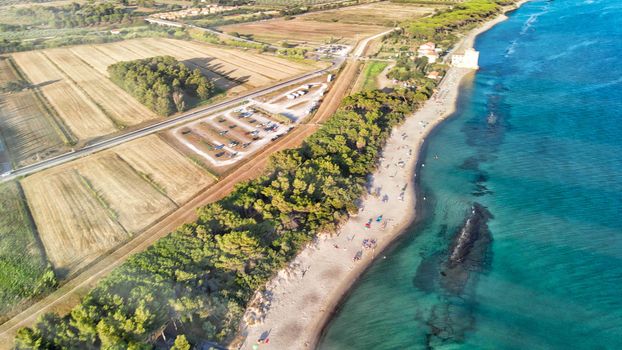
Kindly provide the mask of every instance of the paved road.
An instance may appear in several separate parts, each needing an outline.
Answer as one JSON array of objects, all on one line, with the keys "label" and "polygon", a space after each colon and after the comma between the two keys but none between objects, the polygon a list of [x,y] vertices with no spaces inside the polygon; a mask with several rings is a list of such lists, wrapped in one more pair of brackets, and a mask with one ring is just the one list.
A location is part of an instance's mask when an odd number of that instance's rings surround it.
[{"label": "paved road", "polygon": [[19,177],[24,176],[52,167],[113,147],[131,140],[151,134],[191,120],[206,116],[224,108],[231,107],[245,100],[255,98],[278,90],[284,87],[295,84],[337,68],[343,63],[343,59],[341,58],[335,61],[331,67],[314,71],[260,90],[205,107],[205,108],[162,121],[152,125],[92,144],[86,146],[76,151],[67,153],[33,164],[20,168],[1,178],[0,183],[12,180]]},{"label": "paved road", "polygon": [[359,43],[351,55],[355,58],[359,58],[363,55],[366,48],[369,42],[373,40],[381,37],[394,31],[400,29],[398,28],[394,28],[389,30],[375,35],[362,40]]},{"label": "paved road", "polygon": [[271,48],[275,50],[278,50],[279,48],[273,45],[266,43],[256,41],[238,37],[222,32],[217,31],[210,28],[200,27],[195,25],[187,24],[184,26],[200,30],[219,36],[238,41],[245,42],[252,44],[256,44],[266,46]]}]

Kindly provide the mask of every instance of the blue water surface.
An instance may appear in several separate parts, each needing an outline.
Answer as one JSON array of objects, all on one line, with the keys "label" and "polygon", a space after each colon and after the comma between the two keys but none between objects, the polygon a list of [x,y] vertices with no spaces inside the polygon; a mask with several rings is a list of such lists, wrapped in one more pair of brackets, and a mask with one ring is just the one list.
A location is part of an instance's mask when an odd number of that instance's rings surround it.
[{"label": "blue water surface", "polygon": [[[421,214],[425,217],[365,273],[327,329],[319,349],[622,349],[622,0],[557,0],[529,2],[500,24],[479,37],[475,47],[481,51],[480,71],[462,86],[458,112],[431,136],[420,177],[421,194],[426,197]],[[472,270],[460,293],[451,293],[438,281],[453,239],[475,202],[484,205],[494,217],[488,224],[493,240]]]}]

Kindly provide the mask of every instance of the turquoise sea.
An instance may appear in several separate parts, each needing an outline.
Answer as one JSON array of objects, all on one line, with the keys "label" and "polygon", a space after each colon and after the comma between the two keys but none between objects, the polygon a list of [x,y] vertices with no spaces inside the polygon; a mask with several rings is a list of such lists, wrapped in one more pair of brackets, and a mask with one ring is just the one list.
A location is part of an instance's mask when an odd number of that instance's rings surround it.
[{"label": "turquoise sea", "polygon": [[[622,349],[622,0],[558,0],[528,2],[503,22],[479,37],[475,47],[481,51],[481,70],[462,87],[458,112],[431,135],[419,177],[421,195],[426,197],[420,209],[421,219],[361,277],[326,330],[319,349]],[[482,229],[492,240],[476,243],[477,252],[467,257],[466,266],[459,278],[444,275],[453,240],[476,202],[485,207],[492,217]]]}]

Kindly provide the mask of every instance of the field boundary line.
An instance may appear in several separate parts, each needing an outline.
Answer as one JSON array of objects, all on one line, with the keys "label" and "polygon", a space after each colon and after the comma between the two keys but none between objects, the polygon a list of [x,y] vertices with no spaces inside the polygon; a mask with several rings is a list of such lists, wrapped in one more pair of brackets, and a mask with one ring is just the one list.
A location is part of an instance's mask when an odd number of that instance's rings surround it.
[{"label": "field boundary line", "polygon": [[119,219],[119,215],[112,207],[108,202],[104,196],[96,189],[88,178],[80,173],[77,169],[72,169],[75,174],[77,175],[80,180],[80,182],[91,196],[97,201],[108,217],[119,225],[123,230],[127,234],[131,237],[134,234],[130,232],[120,223]]},{"label": "field boundary line", "polygon": [[170,198],[163,186],[159,184],[147,173],[140,171],[133,166],[118,153],[113,151],[114,156],[129,167],[132,171],[151,186],[155,190],[162,195],[167,198],[170,202],[174,204],[176,208],[179,208],[181,204]]},{"label": "field boundary line", "polygon": [[25,221],[27,221],[35,239],[38,248],[41,253],[42,257],[42,263],[52,265],[47,257],[47,253],[44,246],[40,236],[39,231],[31,211],[20,181],[15,181],[17,190],[19,195],[20,203],[20,211],[24,217]]},{"label": "field boundary line", "polygon": [[8,60],[9,66],[17,77],[29,83],[31,87],[31,90],[35,96],[35,102],[42,111],[45,118],[55,131],[64,144],[72,146],[78,143],[78,138],[71,132],[69,128],[64,122],[54,107],[50,103],[37,85],[33,84],[21,70],[15,62],[12,56],[8,56]]},{"label": "field boundary line", "polygon": [[[94,99],[81,85],[71,78],[71,76],[64,70],[45,53],[45,51],[41,51],[42,56],[44,56],[70,83],[84,94],[88,99],[92,103],[111,121],[117,130],[124,130],[127,126],[112,116],[110,112]],[[76,55],[70,52],[73,55],[77,57]],[[95,74],[99,75],[96,71]]]}]

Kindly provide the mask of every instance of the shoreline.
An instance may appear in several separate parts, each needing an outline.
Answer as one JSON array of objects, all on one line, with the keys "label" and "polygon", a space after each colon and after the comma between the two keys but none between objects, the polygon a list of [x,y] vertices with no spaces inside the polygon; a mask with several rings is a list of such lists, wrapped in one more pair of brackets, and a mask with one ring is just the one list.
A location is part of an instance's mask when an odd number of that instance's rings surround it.
[{"label": "shoreline", "polygon": [[[334,236],[319,236],[314,244],[304,248],[290,264],[269,281],[264,291],[257,293],[244,314],[241,349],[252,349],[257,339],[270,337],[270,347],[278,349],[315,349],[326,327],[356,282],[376,258],[382,259],[383,252],[397,241],[417,219],[418,195],[416,178],[426,141],[433,130],[456,111],[461,84],[465,77],[475,75],[473,70],[451,67],[438,87],[438,91],[418,110],[392,131],[391,135],[381,152],[385,157],[370,178],[371,184],[367,195],[362,199],[360,212],[348,220]],[[473,47],[476,37],[508,18],[505,14],[518,8],[528,0],[521,0],[498,16],[471,30],[454,47],[460,49]],[[377,245],[373,250],[361,248],[362,239],[376,239]],[[352,261],[357,252],[363,252],[360,261]],[[371,217],[373,221],[369,229],[363,227]],[[382,223],[377,223],[375,219],[382,215]],[[259,345],[260,349],[268,345]],[[373,191],[380,195],[374,196]]]}]

